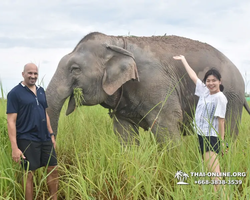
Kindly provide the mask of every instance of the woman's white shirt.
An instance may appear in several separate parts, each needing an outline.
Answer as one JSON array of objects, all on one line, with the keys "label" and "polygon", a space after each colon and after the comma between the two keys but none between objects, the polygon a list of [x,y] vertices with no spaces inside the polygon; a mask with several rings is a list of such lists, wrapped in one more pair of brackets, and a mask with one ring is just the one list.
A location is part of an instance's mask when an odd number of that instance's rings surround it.
[{"label": "woman's white shirt", "polygon": [[227,101],[228,103],[226,96],[221,92],[216,93],[211,95],[209,90],[203,82],[199,79],[198,78],[196,85],[195,95],[199,96],[199,100],[196,108],[194,126],[196,128],[197,134],[205,136],[213,136],[218,137],[219,124],[218,117],[223,118],[225,118],[226,113]]}]

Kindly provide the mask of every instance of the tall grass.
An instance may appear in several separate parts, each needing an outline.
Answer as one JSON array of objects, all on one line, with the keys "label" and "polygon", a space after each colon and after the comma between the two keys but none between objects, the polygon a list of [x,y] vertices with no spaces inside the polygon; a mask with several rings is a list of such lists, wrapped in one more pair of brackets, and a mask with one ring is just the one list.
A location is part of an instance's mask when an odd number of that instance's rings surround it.
[{"label": "tall grass", "polygon": [[[163,145],[159,146],[152,138],[151,133],[140,130],[140,135],[136,136],[140,143],[140,145],[133,144],[129,146],[120,145],[118,138],[113,132],[112,123],[107,113],[108,111],[99,106],[92,107],[79,107],[69,117],[65,117],[66,107],[63,107],[59,122],[59,127],[57,139],[57,149],[59,172],[59,189],[58,193],[59,199],[73,200],[77,199],[90,200],[106,200],[110,199],[115,200],[149,200],[153,199],[160,200],[171,199],[178,200],[213,199],[220,198],[221,192],[215,193],[212,185],[200,185],[195,183],[195,181],[209,179],[209,177],[199,177],[191,176],[190,172],[206,172],[202,159],[198,151],[198,144],[196,135],[182,137],[180,144],[173,146],[167,140]],[[222,172],[247,172],[247,177],[225,177],[224,180],[235,179],[244,181],[241,185],[225,185],[225,193],[232,199],[249,199],[250,193],[249,180],[250,182],[249,173],[250,159],[247,158],[250,153],[249,141],[250,143],[250,127],[249,123],[250,117],[244,110],[240,128],[240,132],[236,141],[232,141],[229,136],[227,138],[230,147],[228,153],[222,157],[219,156]],[[21,183],[22,172],[19,165],[12,162],[10,145],[7,134],[6,109],[6,101],[1,99],[0,106],[0,133],[1,137],[0,142],[0,199],[24,199]],[[35,193],[36,199],[48,199],[49,197],[46,185],[46,174],[42,168],[36,172],[35,187]],[[186,181],[190,185],[177,185],[178,180],[175,177],[176,172],[180,170],[190,175]]]}]

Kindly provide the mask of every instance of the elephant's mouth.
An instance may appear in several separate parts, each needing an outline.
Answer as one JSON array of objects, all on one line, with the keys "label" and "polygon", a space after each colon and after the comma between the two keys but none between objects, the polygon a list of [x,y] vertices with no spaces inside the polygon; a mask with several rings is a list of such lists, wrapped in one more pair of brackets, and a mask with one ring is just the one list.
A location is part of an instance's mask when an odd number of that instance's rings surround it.
[{"label": "elephant's mouth", "polygon": [[[91,106],[99,104],[102,101],[96,101],[90,98],[89,100],[89,94],[91,93],[85,93],[85,91],[83,92],[84,91],[80,88],[74,88],[74,89],[71,95],[69,100],[67,109],[66,114],[67,115],[71,114],[76,108],[82,105]],[[84,98],[86,95],[87,99]]]},{"label": "elephant's mouth", "polygon": [[66,114],[67,115],[71,114],[75,109],[77,107],[81,105],[83,105],[83,104],[85,101],[83,93],[83,89],[79,87],[75,87],[73,90],[73,92],[71,93]]},{"label": "elephant's mouth", "polygon": [[66,113],[66,115],[68,115],[72,113],[75,109],[76,105],[74,94],[75,93],[72,93],[69,100],[68,107]]}]

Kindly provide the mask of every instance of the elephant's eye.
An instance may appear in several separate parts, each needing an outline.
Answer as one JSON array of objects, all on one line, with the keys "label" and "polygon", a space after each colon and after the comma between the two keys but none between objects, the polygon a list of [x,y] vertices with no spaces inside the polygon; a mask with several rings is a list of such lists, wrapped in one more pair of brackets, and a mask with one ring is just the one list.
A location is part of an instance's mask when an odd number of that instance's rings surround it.
[{"label": "elephant's eye", "polygon": [[80,67],[77,65],[72,65],[70,70],[72,74],[75,74],[76,75],[80,73],[81,71]]}]

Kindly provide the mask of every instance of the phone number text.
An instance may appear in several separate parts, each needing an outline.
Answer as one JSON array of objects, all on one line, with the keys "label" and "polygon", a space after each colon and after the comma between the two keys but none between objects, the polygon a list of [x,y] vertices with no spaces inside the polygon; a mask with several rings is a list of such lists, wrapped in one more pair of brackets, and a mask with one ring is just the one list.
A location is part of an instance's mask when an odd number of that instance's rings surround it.
[{"label": "phone number text", "polygon": [[242,180],[198,180],[194,182],[195,184],[202,185],[238,185],[242,184]]}]

